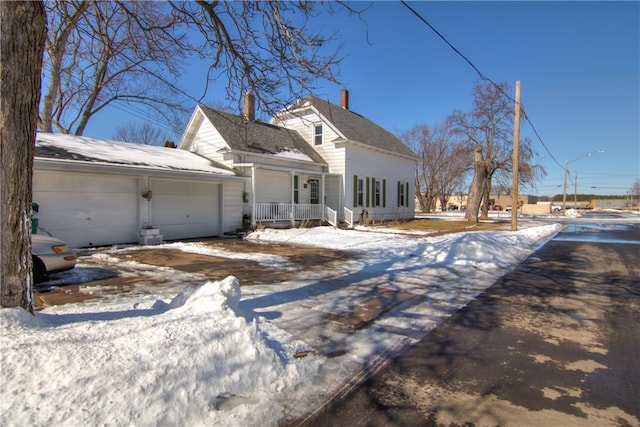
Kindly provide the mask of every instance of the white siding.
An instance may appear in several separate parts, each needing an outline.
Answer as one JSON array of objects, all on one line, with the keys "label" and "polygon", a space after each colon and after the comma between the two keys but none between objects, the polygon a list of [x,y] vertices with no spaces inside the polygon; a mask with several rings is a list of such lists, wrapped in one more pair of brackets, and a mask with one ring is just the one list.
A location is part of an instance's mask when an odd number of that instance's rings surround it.
[{"label": "white siding", "polygon": [[[364,204],[364,209],[368,210],[370,219],[385,220],[397,218],[414,218],[414,206],[413,202],[414,192],[414,162],[398,156],[389,155],[358,146],[349,146],[347,153],[347,172],[345,180],[345,207],[359,210],[363,208],[353,206],[354,194],[354,175],[365,180],[365,192],[367,178],[379,181],[386,180],[386,207],[380,206],[372,206],[372,186],[369,191],[370,205],[366,207],[366,194]],[[397,203],[398,197],[398,181],[408,183],[409,199],[409,206],[399,207]]]},{"label": "white siding", "polygon": [[232,162],[225,160],[219,150],[229,147],[214,126],[206,119],[201,122],[201,123],[196,130],[190,145],[190,150],[207,158],[230,167],[232,166]]},{"label": "white siding", "polygon": [[265,169],[257,169],[255,177],[256,198],[256,202],[261,203],[291,203],[291,174],[288,172],[277,171]]},{"label": "white siding", "polygon": [[340,195],[344,193],[343,192],[341,186],[341,181],[342,181],[340,176],[328,176],[325,178],[326,192],[325,196],[326,198],[326,205],[335,210],[342,213],[343,204],[341,203],[341,199]]},{"label": "white siding", "polygon": [[307,143],[319,153],[327,163],[329,172],[335,174],[344,174],[345,163],[344,148],[336,148],[334,140],[341,138],[332,128],[325,123],[323,125],[323,145],[314,145],[314,126],[319,123],[319,116],[312,114],[302,117],[296,117],[290,118],[280,124],[295,130],[304,138]]},{"label": "white siding", "polygon": [[231,233],[242,227],[243,202],[242,197],[244,189],[244,183],[239,181],[230,181],[224,183],[222,187],[222,210],[223,214],[222,223],[222,233]]}]

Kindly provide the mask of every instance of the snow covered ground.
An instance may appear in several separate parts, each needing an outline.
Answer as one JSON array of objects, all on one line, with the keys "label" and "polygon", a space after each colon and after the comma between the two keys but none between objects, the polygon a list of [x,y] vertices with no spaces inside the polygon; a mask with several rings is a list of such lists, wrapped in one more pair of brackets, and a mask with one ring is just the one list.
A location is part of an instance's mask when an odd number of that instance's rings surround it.
[{"label": "snow covered ground", "polygon": [[[301,271],[295,281],[241,288],[235,277],[185,288],[174,295],[153,294],[50,307],[32,316],[19,309],[0,309],[0,426],[42,425],[107,425],[272,426],[284,419],[302,415],[322,404],[326,398],[347,388],[350,382],[380,367],[392,355],[414,343],[522,261],[561,227],[557,224],[526,227],[516,232],[502,231],[453,234],[435,237],[334,229],[329,227],[257,231],[247,237],[257,241],[296,243],[351,251],[357,256],[340,264],[338,277],[329,281],[316,273]],[[393,309],[370,323],[356,327],[339,320],[352,318],[371,302],[394,302]],[[184,274],[169,268],[136,266],[153,272],[155,280],[180,281]],[[271,265],[280,261],[271,254],[260,254],[258,245],[251,259]],[[180,250],[200,251],[196,244],[180,244]]]}]

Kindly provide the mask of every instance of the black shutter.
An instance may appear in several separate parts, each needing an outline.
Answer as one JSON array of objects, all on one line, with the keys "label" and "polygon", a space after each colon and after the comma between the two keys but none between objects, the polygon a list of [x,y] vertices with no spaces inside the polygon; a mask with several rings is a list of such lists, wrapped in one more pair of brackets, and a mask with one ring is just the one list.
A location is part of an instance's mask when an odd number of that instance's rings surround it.
[{"label": "black shutter", "polygon": [[386,207],[386,179],[383,179],[382,182],[382,206],[385,207]]},{"label": "black shutter", "polygon": [[370,207],[370,180],[368,176],[366,179],[366,205],[364,206],[369,207]]},{"label": "black shutter", "polygon": [[409,182],[406,182],[405,185],[405,205],[406,207],[410,206],[409,203]]},{"label": "black shutter", "polygon": [[353,195],[353,206],[354,208],[358,206],[358,179],[357,175],[354,175]]},{"label": "black shutter", "polygon": [[376,182],[375,178],[371,178],[371,206],[374,207],[376,206],[376,196],[375,198],[376,192]]}]

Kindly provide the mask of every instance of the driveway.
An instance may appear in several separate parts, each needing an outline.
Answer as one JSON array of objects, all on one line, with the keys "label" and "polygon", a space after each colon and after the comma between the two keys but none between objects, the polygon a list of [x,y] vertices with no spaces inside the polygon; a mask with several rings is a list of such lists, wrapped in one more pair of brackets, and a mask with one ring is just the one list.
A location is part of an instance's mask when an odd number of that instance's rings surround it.
[{"label": "driveway", "polygon": [[[71,271],[51,276],[49,281],[38,285],[35,290],[35,301],[37,311],[48,306],[127,295],[154,293],[173,297],[186,286],[200,283],[205,280],[219,280],[231,275],[236,276],[244,287],[260,284],[278,283],[295,279],[298,272],[312,273],[317,272],[328,278],[332,277],[334,264],[354,258],[350,253],[329,249],[278,244],[258,243],[229,238],[213,238],[152,247],[129,246],[88,249],[80,251],[77,267]],[[268,263],[262,262],[265,258],[271,259]]]},{"label": "driveway", "polygon": [[[243,288],[258,284],[281,283],[297,278],[299,272],[304,272],[304,276],[329,280],[344,273],[339,268],[340,264],[353,259],[353,253],[343,251],[296,245],[261,243],[232,238],[211,238],[172,243],[154,247],[134,245],[80,249],[77,267],[71,271],[51,276],[49,281],[38,285],[35,289],[35,299],[36,311],[49,306],[128,295],[151,294],[173,297],[187,285],[201,283],[205,280],[218,280],[234,274],[239,280]],[[445,221],[417,220],[393,225],[407,232],[428,232],[430,236],[473,230],[508,230],[511,224],[499,219],[470,226],[466,221]],[[271,256],[271,262],[263,262]]]}]

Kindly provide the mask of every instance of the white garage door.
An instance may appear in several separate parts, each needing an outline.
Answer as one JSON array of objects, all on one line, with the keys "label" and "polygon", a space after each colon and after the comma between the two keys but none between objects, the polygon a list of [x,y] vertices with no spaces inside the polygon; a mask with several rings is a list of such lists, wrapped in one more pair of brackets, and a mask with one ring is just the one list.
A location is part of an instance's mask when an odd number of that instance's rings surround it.
[{"label": "white garage door", "polygon": [[78,247],[136,242],[138,231],[138,178],[115,175],[50,171],[34,171],[34,187],[33,201],[40,205],[39,226],[73,247]]},{"label": "white garage door", "polygon": [[164,240],[168,240],[212,236],[220,235],[220,184],[197,181],[182,181],[158,179],[151,179],[151,187],[153,191],[152,204],[152,224],[159,228]]}]

